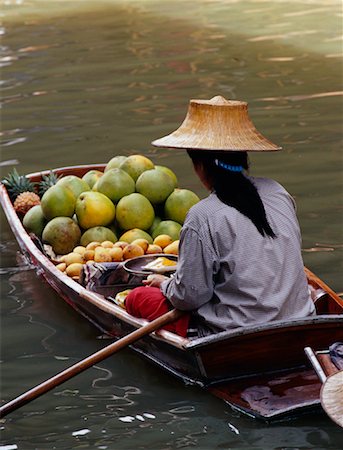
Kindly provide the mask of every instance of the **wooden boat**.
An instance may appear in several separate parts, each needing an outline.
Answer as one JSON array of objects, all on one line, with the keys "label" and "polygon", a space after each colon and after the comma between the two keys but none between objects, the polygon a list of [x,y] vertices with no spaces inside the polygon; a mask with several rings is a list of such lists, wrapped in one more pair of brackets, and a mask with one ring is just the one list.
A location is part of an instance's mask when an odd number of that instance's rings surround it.
[{"label": "wooden boat", "polygon": [[[224,400],[232,407],[253,417],[269,420],[298,413],[320,407],[320,382],[304,353],[304,347],[325,348],[333,342],[343,340],[343,300],[323,282],[310,271],[305,268],[309,284],[313,291],[321,294],[315,303],[318,315],[316,317],[251,326],[241,329],[222,332],[208,337],[189,340],[164,330],[153,333],[132,345],[132,349],[187,384],[198,385],[214,395]],[[106,293],[87,290],[80,284],[59,271],[52,262],[31,239],[14,210],[4,185],[0,184],[0,200],[6,216],[21,250],[30,263],[34,265],[37,271],[65,301],[103,332],[113,337],[118,338],[146,324],[145,320],[133,317],[106,297]],[[91,169],[104,170],[104,165],[94,165],[67,167],[53,170],[58,175],[75,175],[82,176]],[[27,175],[32,181],[38,182],[48,171]]]}]

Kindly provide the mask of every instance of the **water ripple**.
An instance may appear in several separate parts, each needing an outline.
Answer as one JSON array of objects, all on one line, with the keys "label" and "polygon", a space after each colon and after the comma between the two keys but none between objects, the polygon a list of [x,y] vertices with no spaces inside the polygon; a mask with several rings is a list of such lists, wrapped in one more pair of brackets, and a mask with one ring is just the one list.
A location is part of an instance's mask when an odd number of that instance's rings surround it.
[{"label": "water ripple", "polygon": [[282,39],[297,36],[302,36],[307,35],[314,34],[318,33],[318,30],[304,30],[302,31],[292,31],[287,33],[281,34],[269,35],[259,36],[251,38],[248,38],[247,41],[252,42],[259,42],[277,39]]},{"label": "water ripple", "polygon": [[10,275],[25,271],[31,270],[35,270],[33,266],[25,266],[19,267],[15,266],[17,267],[10,267],[0,268],[0,275]]},{"label": "water ripple", "polygon": [[10,166],[19,164],[19,161],[16,159],[10,159],[12,160],[8,160],[2,161],[0,163],[0,167]]},{"label": "water ripple", "polygon": [[4,147],[13,145],[24,142],[28,139],[25,137],[19,137],[21,138],[17,138],[3,141],[2,140],[1,145]]},{"label": "water ripple", "polygon": [[0,67],[5,67],[11,65],[13,61],[19,60],[18,59],[18,57],[14,56],[5,56],[0,58]]},{"label": "water ripple", "polygon": [[286,17],[291,17],[302,16],[311,14],[315,13],[319,13],[327,11],[331,11],[331,8],[324,7],[320,7],[320,8],[307,9],[305,10],[293,12],[284,13],[283,16]]},{"label": "water ripple", "polygon": [[319,98],[337,96],[341,96],[343,95],[343,91],[334,91],[330,92],[325,92],[312,94],[304,95],[281,96],[275,97],[266,97],[257,99],[257,100],[264,101],[272,101],[287,100],[296,101],[301,100],[305,100]]}]

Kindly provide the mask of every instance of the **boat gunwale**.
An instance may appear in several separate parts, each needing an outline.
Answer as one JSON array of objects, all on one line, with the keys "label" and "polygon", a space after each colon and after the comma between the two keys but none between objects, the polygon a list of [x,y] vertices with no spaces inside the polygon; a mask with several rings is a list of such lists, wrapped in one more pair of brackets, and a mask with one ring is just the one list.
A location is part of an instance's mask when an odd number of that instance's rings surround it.
[{"label": "boat gunwale", "polygon": [[82,170],[91,170],[96,169],[100,170],[105,168],[107,164],[103,163],[91,163],[93,164],[75,165],[71,166],[67,166],[51,169],[46,169],[39,171],[30,173],[25,175],[27,177],[25,178],[34,179],[38,179],[43,177],[41,176],[47,175],[51,172],[58,174],[62,174],[66,172],[70,172]]},{"label": "boat gunwale", "polygon": [[289,330],[301,327],[302,329],[307,325],[338,323],[343,323],[343,314],[323,314],[316,316],[307,318],[297,319],[286,321],[277,321],[258,325],[248,326],[234,330],[224,331],[195,339],[190,340],[186,347],[188,349],[198,349],[209,344],[214,344],[222,341],[239,337],[262,333],[265,332],[271,332],[275,331],[284,332],[285,329]]}]

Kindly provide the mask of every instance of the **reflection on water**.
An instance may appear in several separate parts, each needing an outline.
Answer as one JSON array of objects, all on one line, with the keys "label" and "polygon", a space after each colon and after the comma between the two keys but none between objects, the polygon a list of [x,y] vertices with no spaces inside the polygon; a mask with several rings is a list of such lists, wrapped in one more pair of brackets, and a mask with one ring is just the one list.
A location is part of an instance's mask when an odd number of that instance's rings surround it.
[{"label": "reflection on water", "polygon": [[[258,129],[285,149],[276,155],[251,155],[252,174],[278,179],[296,198],[302,231],[305,263],[335,289],[341,290],[342,237],[341,179],[342,97],[341,28],[342,12],[340,2],[332,0],[250,0],[243,2],[235,0],[141,0],[63,1],[29,0],[2,0],[0,63],[2,72],[1,177],[14,166],[23,173],[73,164],[105,162],[116,154],[144,153],[160,164],[169,165],[177,174],[181,185],[205,195],[192,171],[190,163],[182,151],[157,150],[151,147],[151,141],[174,130],[184,118],[189,98],[209,98],[219,94],[228,98],[248,100],[251,115]],[[269,425],[247,419],[204,392],[183,385],[126,350],[73,379],[7,417],[0,425],[3,444],[0,449],[93,448],[103,449],[248,448],[252,449],[341,448],[338,427],[322,414]],[[17,245],[1,211],[1,343],[2,395],[7,401],[107,344],[94,329],[74,312],[24,264],[18,265],[16,258]]]}]

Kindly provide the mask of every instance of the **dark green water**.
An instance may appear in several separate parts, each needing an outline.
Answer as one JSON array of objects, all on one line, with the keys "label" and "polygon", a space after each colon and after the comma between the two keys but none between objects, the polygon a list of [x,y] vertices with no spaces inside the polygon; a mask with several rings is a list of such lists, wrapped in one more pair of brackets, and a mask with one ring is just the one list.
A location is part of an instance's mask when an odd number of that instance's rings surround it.
[{"label": "dark green water", "polygon": [[[183,121],[190,98],[210,98],[216,95],[248,101],[250,114],[257,128],[285,150],[277,154],[251,155],[252,174],[276,178],[296,197],[302,233],[305,264],[336,290],[342,291],[343,222],[342,217],[342,44],[341,31],[342,9],[340,1],[221,1],[217,0],[70,1],[1,1],[1,75],[2,103],[1,126],[2,140],[1,161],[18,160],[17,170],[22,173],[75,164],[105,162],[117,154],[142,153],[177,172],[181,185],[204,194],[183,151],[155,150],[149,142],[173,130]],[[17,411],[0,422],[1,439],[0,450],[57,449],[252,449],[338,449],[343,447],[342,431],[322,413],[268,425],[254,421],[230,410],[225,404],[194,388],[186,388],[127,350]],[[7,401],[108,343],[98,337],[98,332],[78,316],[26,266],[17,261],[18,247],[1,210],[1,397]],[[1,168],[1,178],[11,169],[11,165]]]}]

